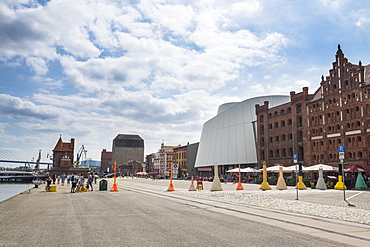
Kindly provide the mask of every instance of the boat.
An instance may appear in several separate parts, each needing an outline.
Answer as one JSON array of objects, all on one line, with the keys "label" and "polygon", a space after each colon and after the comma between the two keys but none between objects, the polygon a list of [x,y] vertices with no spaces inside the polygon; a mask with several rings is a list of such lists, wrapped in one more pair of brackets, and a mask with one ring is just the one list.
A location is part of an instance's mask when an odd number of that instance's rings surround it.
[{"label": "boat", "polygon": [[33,183],[34,180],[39,180],[40,177],[32,172],[24,171],[0,171],[0,183]]}]

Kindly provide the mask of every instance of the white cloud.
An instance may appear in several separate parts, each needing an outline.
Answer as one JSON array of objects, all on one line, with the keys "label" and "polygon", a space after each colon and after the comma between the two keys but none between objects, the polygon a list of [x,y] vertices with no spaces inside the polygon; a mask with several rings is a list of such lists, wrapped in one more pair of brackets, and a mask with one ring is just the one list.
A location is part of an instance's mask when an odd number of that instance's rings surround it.
[{"label": "white cloud", "polygon": [[26,64],[34,71],[36,75],[44,75],[48,72],[48,68],[44,59],[36,57],[30,57],[26,58]]}]

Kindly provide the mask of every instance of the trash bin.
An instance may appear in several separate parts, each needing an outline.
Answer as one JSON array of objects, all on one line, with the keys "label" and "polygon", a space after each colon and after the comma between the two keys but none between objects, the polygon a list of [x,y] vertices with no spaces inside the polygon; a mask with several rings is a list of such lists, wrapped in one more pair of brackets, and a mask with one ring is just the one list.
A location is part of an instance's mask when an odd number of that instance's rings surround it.
[{"label": "trash bin", "polygon": [[197,189],[199,190],[203,190],[203,182],[201,181],[197,181]]},{"label": "trash bin", "polygon": [[108,184],[107,180],[103,179],[99,182],[99,191],[107,191]]}]

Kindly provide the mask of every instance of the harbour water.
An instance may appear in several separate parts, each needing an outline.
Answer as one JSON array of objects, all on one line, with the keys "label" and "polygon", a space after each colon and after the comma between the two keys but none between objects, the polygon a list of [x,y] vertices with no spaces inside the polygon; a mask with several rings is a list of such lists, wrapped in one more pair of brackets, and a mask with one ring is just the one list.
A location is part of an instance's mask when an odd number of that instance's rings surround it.
[{"label": "harbour water", "polygon": [[0,202],[1,202],[8,199],[25,191],[35,186],[34,185],[30,183],[26,184],[6,183],[3,183],[5,184],[0,184]]}]

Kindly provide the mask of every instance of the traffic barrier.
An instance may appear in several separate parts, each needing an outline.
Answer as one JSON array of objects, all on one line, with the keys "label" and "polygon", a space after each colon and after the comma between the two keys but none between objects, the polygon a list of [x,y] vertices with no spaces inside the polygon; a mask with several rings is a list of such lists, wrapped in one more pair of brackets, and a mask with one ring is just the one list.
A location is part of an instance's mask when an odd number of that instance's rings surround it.
[{"label": "traffic barrier", "polygon": [[365,190],[367,189],[367,185],[365,181],[361,171],[358,171],[358,175],[356,180],[355,187],[356,190]]},{"label": "traffic barrier", "polygon": [[267,180],[267,170],[266,163],[264,160],[263,165],[263,182],[262,182],[260,187],[259,188],[259,189],[264,190],[271,190],[271,188]]},{"label": "traffic barrier", "polygon": [[307,188],[303,182],[303,176],[298,176],[298,182],[296,186],[295,185],[295,189],[298,189],[303,190],[307,189]]},{"label": "traffic barrier", "polygon": [[199,190],[203,190],[203,182],[201,181],[197,181],[197,189]]},{"label": "traffic barrier", "polygon": [[189,191],[196,191],[194,184],[194,177],[192,176],[191,180],[191,184],[189,188]]},{"label": "traffic barrier", "polygon": [[213,191],[223,191],[220,181],[218,173],[218,165],[214,165],[214,177],[211,188],[210,190]]},{"label": "traffic barrier", "polygon": [[321,167],[319,167],[319,177],[317,183],[315,187],[316,189],[325,190],[327,189],[327,187],[323,177],[323,168]]},{"label": "traffic barrier", "polygon": [[175,191],[172,181],[171,179],[170,182],[168,189],[166,190],[168,191]]},{"label": "traffic barrier", "polygon": [[283,167],[280,167],[279,170],[279,176],[278,181],[276,187],[276,189],[280,190],[284,190],[288,188],[287,187],[283,176]]},{"label": "traffic barrier", "polygon": [[48,191],[45,186],[45,191],[48,192],[56,192],[58,187],[57,185],[50,185]]}]

